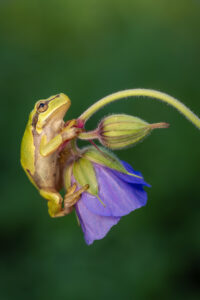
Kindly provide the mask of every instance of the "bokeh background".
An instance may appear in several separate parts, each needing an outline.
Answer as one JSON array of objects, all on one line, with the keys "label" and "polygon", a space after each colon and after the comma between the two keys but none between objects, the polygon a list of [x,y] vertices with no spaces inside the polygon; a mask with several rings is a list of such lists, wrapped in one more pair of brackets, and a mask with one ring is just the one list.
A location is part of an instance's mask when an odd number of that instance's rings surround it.
[{"label": "bokeh background", "polygon": [[116,152],[119,157],[127,161],[144,174],[145,178],[152,186],[148,191],[148,202],[147,206],[126,216],[109,233],[105,239],[95,242],[90,248],[85,244],[81,230],[77,225],[74,213],[62,219],[50,219],[47,213],[46,203],[27,179],[20,165],[20,143],[28,116],[36,100],[61,92],[68,94],[72,101],[72,105],[65,118],[70,119],[78,116],[90,105],[103,96],[122,89],[140,87],[157,89],[168,93],[178,98],[200,115],[200,1],[196,0],[122,0],[0,0],[0,73],[1,107],[0,111],[1,135],[0,160],[1,164],[0,255],[0,299],[88,299],[200,299],[200,233],[199,159],[200,145],[199,131],[172,108],[153,100],[141,99],[131,99],[108,106],[95,115],[88,124],[88,129],[92,129],[105,114],[123,112],[138,116],[150,122],[166,121],[172,125],[169,129],[156,131],[142,143],[133,148]]}]

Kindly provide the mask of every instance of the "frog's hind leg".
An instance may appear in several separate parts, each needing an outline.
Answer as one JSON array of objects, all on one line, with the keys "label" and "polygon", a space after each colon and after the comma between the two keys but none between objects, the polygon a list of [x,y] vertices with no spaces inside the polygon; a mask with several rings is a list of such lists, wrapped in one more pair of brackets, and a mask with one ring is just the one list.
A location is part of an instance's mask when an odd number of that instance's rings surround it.
[{"label": "frog's hind leg", "polygon": [[87,184],[81,188],[77,190],[77,185],[75,182],[68,190],[64,197],[64,208],[63,208],[58,212],[52,217],[61,217],[67,215],[71,213],[74,207],[74,206],[80,198],[82,193],[86,191],[89,187],[89,185]]},{"label": "frog's hind leg", "polygon": [[56,190],[48,188],[49,189],[41,189],[40,191],[40,195],[46,199],[47,201],[48,199],[48,210],[49,214],[51,217],[55,217],[60,214],[61,210],[62,212],[62,207],[63,199],[62,197]]},{"label": "frog's hind leg", "polygon": [[62,196],[56,191],[48,189],[41,189],[40,192],[41,196],[48,200],[48,211],[50,216],[53,217],[62,217],[70,213],[73,209],[73,207],[80,198],[81,194],[86,191],[89,187],[89,185],[87,184],[79,189],[77,191],[77,186],[75,182],[68,190],[68,191],[64,197],[64,207],[62,207],[63,201]]},{"label": "frog's hind leg", "polygon": [[87,184],[82,187],[81,188],[77,190],[77,185],[75,182],[68,190],[68,191],[64,197],[64,208],[63,210],[65,214],[72,211],[73,207],[77,202],[80,198],[81,194],[86,191],[89,187],[89,185]]}]

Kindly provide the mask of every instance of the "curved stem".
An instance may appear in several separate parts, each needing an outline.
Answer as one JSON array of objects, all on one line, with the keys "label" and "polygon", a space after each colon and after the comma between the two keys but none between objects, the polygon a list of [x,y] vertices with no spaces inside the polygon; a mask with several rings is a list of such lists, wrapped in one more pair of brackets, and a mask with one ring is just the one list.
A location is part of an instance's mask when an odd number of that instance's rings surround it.
[{"label": "curved stem", "polygon": [[80,151],[78,147],[76,142],[76,138],[75,138],[70,141],[71,149],[74,157],[75,156],[80,156]]},{"label": "curved stem", "polygon": [[174,107],[181,113],[198,128],[200,129],[200,120],[197,115],[196,115],[188,108],[182,103],[178,100],[171,96],[165,93],[160,92],[155,90],[147,89],[130,89],[128,90],[120,91],[109,95],[101,99],[94,104],[85,111],[78,119],[85,123],[89,118],[101,108],[106,105],[112,102],[125,98],[133,96],[146,96],[148,97],[157,99],[161,101],[169,104]]}]

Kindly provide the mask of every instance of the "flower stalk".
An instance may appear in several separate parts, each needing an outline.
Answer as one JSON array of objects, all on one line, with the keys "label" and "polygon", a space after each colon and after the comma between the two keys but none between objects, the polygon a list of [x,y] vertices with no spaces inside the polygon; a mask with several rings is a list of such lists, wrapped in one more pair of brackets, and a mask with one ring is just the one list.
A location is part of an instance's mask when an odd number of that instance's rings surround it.
[{"label": "flower stalk", "polygon": [[194,114],[191,110],[178,100],[175,98],[165,93],[149,89],[130,89],[128,90],[120,91],[109,95],[101,99],[91,106],[83,113],[81,115],[79,118],[79,122],[82,123],[86,123],[87,120],[100,109],[106,105],[112,102],[117,101],[123,98],[133,97],[137,96],[142,97],[148,97],[157,99],[170,105],[176,109],[181,113],[194,125],[199,129],[200,129],[200,120],[197,115]]}]

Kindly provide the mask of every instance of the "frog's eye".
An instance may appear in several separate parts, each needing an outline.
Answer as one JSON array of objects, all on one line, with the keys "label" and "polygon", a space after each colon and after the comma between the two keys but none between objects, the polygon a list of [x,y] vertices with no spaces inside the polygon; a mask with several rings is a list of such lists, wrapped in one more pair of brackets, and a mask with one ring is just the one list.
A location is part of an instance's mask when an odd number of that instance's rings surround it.
[{"label": "frog's eye", "polygon": [[48,106],[48,104],[44,102],[40,102],[38,105],[37,110],[39,112],[43,112],[47,110]]}]

